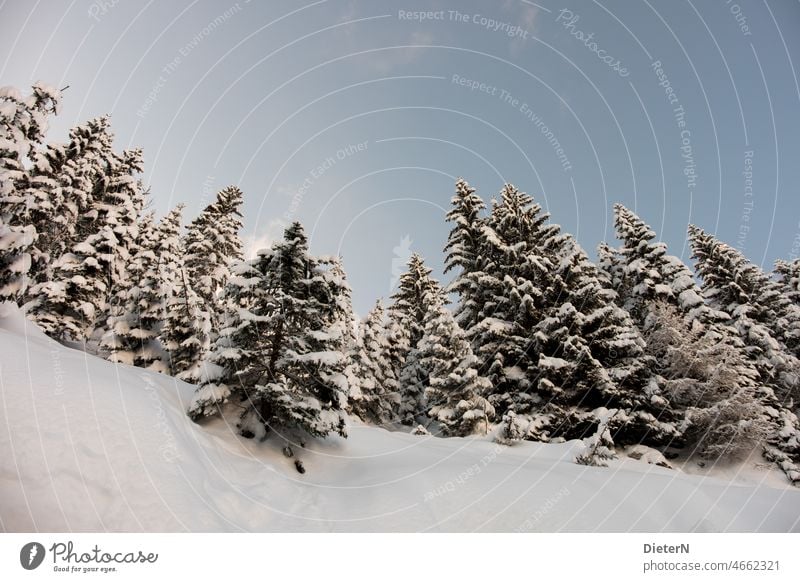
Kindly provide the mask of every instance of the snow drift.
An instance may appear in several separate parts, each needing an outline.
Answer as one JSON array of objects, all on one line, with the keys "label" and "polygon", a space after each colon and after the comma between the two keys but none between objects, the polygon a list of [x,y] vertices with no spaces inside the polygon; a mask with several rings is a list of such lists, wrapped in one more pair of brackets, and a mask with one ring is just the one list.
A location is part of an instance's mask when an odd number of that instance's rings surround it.
[{"label": "snow drift", "polygon": [[612,461],[608,468],[583,467],[572,462],[580,443],[498,445],[487,439],[440,438],[414,435],[353,424],[348,439],[332,438],[295,447],[307,470],[302,476],[281,452],[281,440],[273,436],[263,442],[242,439],[222,418],[197,426],[184,413],[195,387],[169,377],[102,360],[52,341],[8,304],[0,314],[0,456],[0,524],[5,531],[650,531],[800,531],[800,492],[787,485],[783,476],[765,464],[718,468],[710,475],[692,475],[628,459]]}]

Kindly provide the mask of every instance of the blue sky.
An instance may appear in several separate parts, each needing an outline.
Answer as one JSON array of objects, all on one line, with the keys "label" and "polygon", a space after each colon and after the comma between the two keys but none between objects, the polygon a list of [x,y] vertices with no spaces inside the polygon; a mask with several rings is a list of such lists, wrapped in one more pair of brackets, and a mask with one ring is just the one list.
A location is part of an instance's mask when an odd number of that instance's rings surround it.
[{"label": "blue sky", "polygon": [[268,243],[290,219],[306,224],[315,253],[342,255],[353,287],[356,310],[363,315],[377,296],[387,296],[408,252],[417,251],[439,274],[448,227],[443,221],[456,177],[465,176],[488,202],[507,180],[535,197],[592,255],[599,240],[613,240],[611,204],[619,200],[641,214],[678,256],[688,259],[684,230],[690,221],[708,229],[766,268],[777,258],[800,255],[800,86],[800,2],[647,0],[642,2],[404,1],[141,2],[105,0],[64,2],[7,0],[0,5],[0,85],[25,86],[38,79],[68,88],[61,116],[53,124],[52,139],[63,139],[70,125],[110,112],[119,147],[141,146],[145,153],[145,178],[160,214],[182,201],[190,219],[226,184],[237,184],[245,191],[245,233],[252,247]]}]

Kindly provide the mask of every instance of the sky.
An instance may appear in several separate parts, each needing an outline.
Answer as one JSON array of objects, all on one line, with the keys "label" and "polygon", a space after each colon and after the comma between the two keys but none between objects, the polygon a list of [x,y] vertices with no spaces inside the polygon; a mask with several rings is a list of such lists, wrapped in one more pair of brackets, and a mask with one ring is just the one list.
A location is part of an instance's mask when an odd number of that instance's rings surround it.
[{"label": "sky", "polygon": [[183,202],[190,221],[225,185],[236,184],[244,190],[244,235],[249,253],[277,238],[287,224],[298,219],[306,226],[314,254],[341,255],[351,284],[356,312],[363,316],[378,297],[388,298],[411,251],[420,253],[442,281],[443,248],[450,226],[444,221],[457,177],[464,177],[488,203],[508,181],[531,195],[594,256],[599,241],[614,242],[612,204],[619,201],[642,215],[674,253],[689,262],[686,229],[690,222],[710,231],[768,270],[776,259],[800,256],[800,84],[800,1],[666,0],[621,1],[372,1],[330,0],[209,2],[0,0],[0,84],[26,88],[38,80],[66,89],[61,114],[51,123],[50,141],[64,141],[69,127],[110,112],[118,148],[143,147],[146,168],[143,177],[159,215]]}]

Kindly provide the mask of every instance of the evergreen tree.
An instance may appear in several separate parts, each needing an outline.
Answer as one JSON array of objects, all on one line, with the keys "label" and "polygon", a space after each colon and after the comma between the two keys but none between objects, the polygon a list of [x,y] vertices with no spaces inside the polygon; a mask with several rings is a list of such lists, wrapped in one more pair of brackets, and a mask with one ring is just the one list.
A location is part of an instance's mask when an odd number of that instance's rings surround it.
[{"label": "evergreen tree", "polygon": [[[30,172],[30,197],[35,200],[28,218],[39,233],[31,251],[33,261],[30,276],[32,285],[51,280],[54,262],[77,243],[97,231],[98,227],[96,220],[100,214],[91,208],[96,193],[102,192],[106,179],[109,158],[112,152],[112,138],[108,116],[104,116],[89,121],[70,130],[69,141],[65,144],[52,143],[35,155]],[[27,301],[35,298],[28,294]]]},{"label": "evergreen tree", "polygon": [[110,360],[162,372],[169,372],[169,366],[164,355],[164,351],[158,340],[166,318],[167,301],[174,285],[175,270],[177,266],[180,222],[183,205],[180,205],[166,216],[158,225],[154,224],[153,213],[148,214],[140,223],[137,249],[128,266],[125,279],[117,283],[118,290],[112,299],[108,325],[109,329],[104,339],[104,345],[110,352]]},{"label": "evergreen tree", "polygon": [[17,301],[25,290],[31,262],[30,247],[36,242],[37,232],[31,215],[43,201],[31,196],[28,164],[38,147],[42,144],[47,128],[47,118],[49,114],[58,112],[60,105],[60,92],[41,83],[33,85],[31,95],[24,97],[13,87],[0,87],[0,301]]},{"label": "evergreen tree", "polygon": [[778,260],[775,264],[775,273],[779,282],[783,287],[783,292],[788,299],[792,301],[795,305],[800,305],[800,258],[796,258],[791,261],[786,261]]},{"label": "evergreen tree", "polygon": [[46,333],[60,340],[82,341],[88,339],[99,325],[103,325],[107,316],[108,301],[125,279],[125,270],[138,236],[138,218],[144,204],[145,191],[134,175],[142,171],[142,155],[140,150],[130,150],[119,154],[110,153],[104,161],[105,166],[98,169],[94,195],[84,221],[92,223],[89,228],[79,222],[78,227],[91,233],[55,261],[51,280],[39,284],[30,292],[34,298],[30,306],[29,313]]},{"label": "evergreen tree", "polygon": [[418,352],[422,365],[428,372],[428,383],[425,393],[428,404],[428,415],[440,422],[444,434],[448,436],[466,436],[477,433],[487,434],[489,423],[494,418],[494,409],[484,397],[491,387],[487,379],[480,376],[477,369],[477,359],[472,352],[470,343],[450,312],[441,304],[431,310],[426,318],[425,331],[419,345]]},{"label": "evergreen tree", "polygon": [[392,385],[393,373],[386,359],[389,347],[384,329],[385,321],[385,310],[380,299],[360,324],[357,344],[353,352],[349,380],[354,389],[351,393],[351,408],[353,413],[363,420],[380,425],[388,424],[393,420],[394,412],[399,406],[399,395],[389,391]]},{"label": "evergreen tree", "polygon": [[225,286],[229,275],[229,265],[231,261],[241,260],[243,256],[241,240],[239,234],[242,225],[241,218],[242,192],[236,186],[229,186],[218,193],[215,201],[204,209],[196,219],[189,225],[184,240],[185,257],[184,264],[189,281],[197,295],[202,299],[207,316],[216,325],[218,310],[217,297]]},{"label": "evergreen tree", "polygon": [[393,303],[390,310],[389,317],[395,326],[391,333],[404,335],[406,331],[400,332],[400,328],[407,330],[408,346],[406,353],[399,353],[400,348],[405,348],[405,338],[393,337],[389,339],[397,353],[395,358],[400,367],[396,368],[400,385],[400,403],[398,414],[402,423],[414,424],[417,417],[424,414],[424,387],[427,382],[427,371],[422,364],[417,348],[424,334],[425,319],[429,311],[436,306],[445,302],[445,295],[439,284],[431,275],[432,270],[425,265],[423,259],[415,253],[409,260],[406,271],[400,276],[396,293],[392,295]]},{"label": "evergreen tree", "polygon": [[183,257],[179,255],[171,292],[167,298],[167,309],[161,343],[169,355],[171,374],[182,380],[195,384],[200,382],[202,375],[202,363],[211,346],[211,323],[209,315],[202,300],[190,285],[183,263]]},{"label": "evergreen tree", "polygon": [[797,401],[800,394],[800,386],[798,380],[800,365],[781,340],[791,340],[789,329],[785,327],[780,311],[782,303],[777,300],[777,292],[772,281],[759,269],[734,249],[694,226],[689,226],[689,236],[697,273],[701,277],[704,296],[712,308],[727,313],[730,325],[738,332],[746,347],[746,356],[754,362],[760,376],[760,383],[772,390],[784,403],[791,399]]},{"label": "evergreen tree", "polygon": [[457,268],[458,272],[447,290],[458,294],[459,301],[455,308],[455,318],[463,329],[470,329],[476,324],[487,300],[481,284],[483,269],[483,254],[485,241],[482,232],[485,221],[482,215],[486,205],[465,180],[460,178],[456,183],[456,192],[451,201],[452,208],[445,217],[447,221],[454,224],[445,247],[445,273]]},{"label": "evergreen tree", "polygon": [[[614,289],[617,293],[619,302],[632,316],[639,327],[643,329],[652,306],[666,303],[678,307],[690,318],[706,323],[719,320],[719,314],[715,314],[706,304],[689,268],[678,258],[668,254],[666,244],[655,241],[656,233],[635,214],[621,204],[614,204],[616,234],[623,244],[617,252],[619,266],[614,277]],[[602,264],[609,264],[607,258]]]},{"label": "evergreen tree", "polygon": [[283,240],[250,261],[237,263],[225,291],[227,310],[224,325],[216,341],[204,379],[189,409],[189,416],[195,420],[217,413],[224,401],[235,400],[243,409],[238,423],[242,436],[263,437],[271,429],[281,433],[299,431],[315,436],[325,436],[334,431],[346,437],[344,410],[348,388],[345,376],[344,335],[340,298],[345,291],[341,278],[332,273],[329,264],[309,255],[307,239],[300,223],[294,223],[287,228]]},{"label": "evergreen tree", "polygon": [[500,415],[512,409],[518,412],[528,412],[539,401],[533,392],[534,386],[531,379],[537,362],[529,351],[533,326],[543,319],[544,293],[554,266],[547,255],[555,241],[556,231],[547,221],[549,216],[528,196],[509,183],[502,188],[500,203],[494,202],[491,213],[482,230],[483,248],[483,264],[480,282],[484,299],[480,301],[482,308],[475,325],[466,330],[480,363],[479,371],[488,378],[492,386],[490,400]]}]

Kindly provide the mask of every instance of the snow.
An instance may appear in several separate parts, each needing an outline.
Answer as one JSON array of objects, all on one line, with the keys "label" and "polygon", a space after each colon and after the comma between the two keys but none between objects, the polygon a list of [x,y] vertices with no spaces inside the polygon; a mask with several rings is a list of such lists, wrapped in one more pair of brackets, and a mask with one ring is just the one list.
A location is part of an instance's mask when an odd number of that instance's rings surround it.
[{"label": "snow", "polygon": [[292,448],[307,470],[302,476],[282,451],[284,441],[274,435],[262,442],[235,437],[234,415],[194,425],[184,414],[195,387],[166,376],[105,361],[49,340],[12,305],[0,308],[0,427],[0,523],[6,531],[659,531],[800,531],[800,491],[784,484],[785,478],[763,461],[736,468],[695,468],[696,476],[620,456],[606,468],[584,467],[571,461],[582,448],[580,441],[552,444],[521,442],[510,448],[491,441],[491,437],[443,439],[429,435],[387,431],[353,422],[347,439],[309,440]]}]

